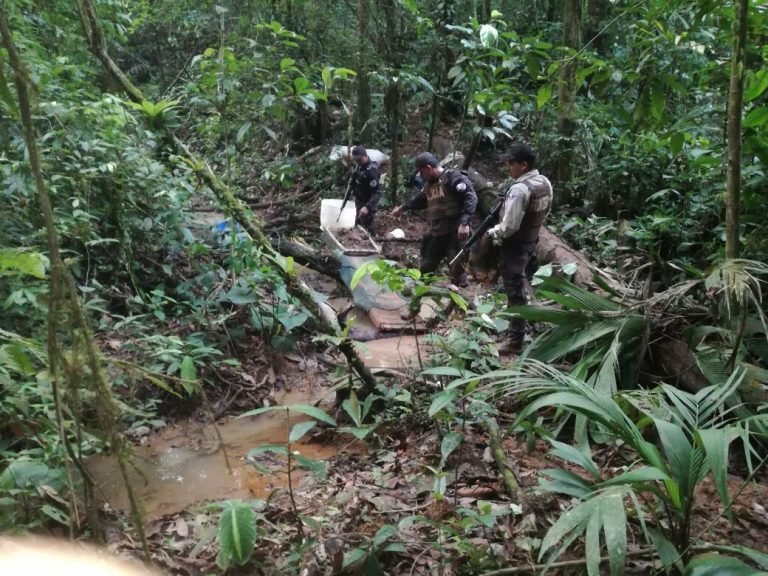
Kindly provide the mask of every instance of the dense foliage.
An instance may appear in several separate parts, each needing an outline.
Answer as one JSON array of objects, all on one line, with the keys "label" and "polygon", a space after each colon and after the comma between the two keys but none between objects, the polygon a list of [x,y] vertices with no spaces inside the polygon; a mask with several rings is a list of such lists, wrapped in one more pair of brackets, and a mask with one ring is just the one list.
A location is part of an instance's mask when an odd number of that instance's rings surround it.
[{"label": "dense foliage", "polygon": [[[389,0],[382,2],[99,0],[93,4],[113,62],[141,89],[145,101],[132,99],[83,34],[90,1],[9,0],[0,7],[11,31],[0,54],[0,291],[0,531],[67,529],[72,535],[99,531],[78,513],[82,458],[116,448],[100,419],[104,402],[91,383],[98,379],[83,341],[95,342],[121,411],[121,429],[161,428],[167,414],[209,405],[205,382],[221,380],[247,358],[239,343],[255,338],[269,350],[289,351],[323,327],[293,283],[295,263],[273,255],[271,246],[313,230],[258,223],[264,238],[242,233],[247,222],[203,222],[194,209],[211,202],[229,216],[236,215],[204,176],[208,166],[235,195],[257,205],[340,184],[337,166],[313,153],[316,147],[362,142],[393,154],[386,204],[394,203],[406,187],[408,159],[398,148],[414,141],[424,150],[441,138],[482,167],[511,141],[529,141],[539,149],[542,172],[553,173],[559,200],[552,227],[620,279],[638,272],[634,283],[600,284],[605,298],[573,285],[547,269],[539,275],[539,297],[556,304],[516,311],[553,328],[530,348],[531,365],[501,373],[493,339],[506,323],[497,302],[469,303],[453,298],[467,316],[464,325],[437,342],[440,352],[424,375],[440,383],[440,392],[383,387],[359,402],[354,392],[340,405],[352,422],[343,431],[368,440],[383,419],[419,414],[442,434],[440,462],[432,468],[437,499],[445,497],[445,463],[466,439],[456,431],[502,419],[498,404],[511,392],[529,402],[506,434],[545,434],[559,457],[585,470],[589,477],[554,471],[544,486],[580,499],[539,544],[539,557],[550,561],[584,533],[588,571],[599,573],[601,544],[608,544],[611,572],[619,574],[626,550],[626,499],[665,568],[690,561],[693,489],[711,471],[725,505],[729,445],[738,437],[749,465],[761,454],[768,352],[763,280],[768,239],[763,214],[768,185],[768,9],[749,2],[744,72],[739,244],[742,260],[724,260],[728,88],[736,3],[699,0],[588,2],[574,15],[559,1],[486,0],[466,3]],[[24,133],[17,78],[30,87],[33,127],[60,248],[94,337],[74,323],[75,310],[51,309],[51,243]],[[655,339],[678,335],[706,377],[707,387],[692,395],[640,376]],[[240,502],[221,506],[219,565],[248,563],[264,517]],[[361,545],[346,552],[345,568],[375,565],[381,555],[403,552],[387,524]],[[587,453],[590,442],[620,444],[635,455],[635,467],[606,479]],[[498,514],[462,511],[465,531],[436,528],[466,547],[469,530],[495,524]],[[415,286],[416,295],[434,295],[420,277],[383,265],[385,280]],[[314,209],[314,198],[285,208],[287,224]],[[62,327],[60,351],[49,348],[52,315]],[[290,445],[310,430],[307,425],[292,432],[283,453],[292,469]],[[563,35],[575,19],[582,38],[576,49]],[[316,337],[317,342],[344,345],[347,332]],[[14,66],[7,43],[14,43],[24,67]],[[650,509],[671,519],[651,527]],[[328,423],[313,406],[297,411]],[[569,373],[546,369],[538,361],[561,364]],[[50,369],[52,353],[60,354],[60,373]],[[559,442],[570,431],[579,450]],[[638,500],[642,490],[655,496],[652,504]],[[385,406],[372,425],[374,401]],[[182,153],[176,139],[203,160]]]}]

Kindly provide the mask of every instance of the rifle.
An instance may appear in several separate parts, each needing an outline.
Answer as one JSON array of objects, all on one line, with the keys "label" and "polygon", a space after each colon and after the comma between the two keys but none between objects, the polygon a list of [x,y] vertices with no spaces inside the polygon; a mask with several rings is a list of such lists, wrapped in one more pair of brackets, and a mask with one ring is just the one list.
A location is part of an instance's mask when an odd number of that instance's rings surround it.
[{"label": "rifle", "polygon": [[482,222],[471,236],[466,240],[461,249],[449,263],[449,267],[451,266],[464,255],[491,226],[498,217],[504,202],[504,196],[502,196],[491,209],[487,217]]},{"label": "rifle", "polygon": [[340,217],[350,197],[352,183],[354,179],[354,172],[350,179],[346,188],[345,193],[341,207],[338,214],[336,222],[340,221]]}]

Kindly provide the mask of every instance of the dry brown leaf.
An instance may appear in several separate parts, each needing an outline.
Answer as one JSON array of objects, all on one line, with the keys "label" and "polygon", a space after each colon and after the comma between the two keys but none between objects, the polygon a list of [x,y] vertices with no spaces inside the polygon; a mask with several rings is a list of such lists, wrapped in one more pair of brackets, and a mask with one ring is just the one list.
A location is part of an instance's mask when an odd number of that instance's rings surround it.
[{"label": "dry brown leaf", "polygon": [[180,517],[176,519],[175,530],[178,535],[183,538],[187,538],[189,535],[189,529],[188,525],[184,519]]},{"label": "dry brown leaf", "polygon": [[498,493],[498,488],[491,486],[465,486],[457,490],[458,497],[469,497],[476,498],[485,497],[490,495],[494,495]]}]

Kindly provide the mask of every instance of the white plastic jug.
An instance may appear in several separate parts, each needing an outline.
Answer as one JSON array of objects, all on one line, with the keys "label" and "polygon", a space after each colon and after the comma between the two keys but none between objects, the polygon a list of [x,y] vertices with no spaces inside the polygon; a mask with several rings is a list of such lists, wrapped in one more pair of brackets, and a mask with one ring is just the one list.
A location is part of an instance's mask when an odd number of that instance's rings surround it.
[{"label": "white plastic jug", "polygon": [[331,230],[340,229],[350,229],[354,227],[356,214],[354,201],[350,198],[339,218],[339,214],[343,200],[341,199],[322,199],[321,204],[320,221],[321,227]]}]

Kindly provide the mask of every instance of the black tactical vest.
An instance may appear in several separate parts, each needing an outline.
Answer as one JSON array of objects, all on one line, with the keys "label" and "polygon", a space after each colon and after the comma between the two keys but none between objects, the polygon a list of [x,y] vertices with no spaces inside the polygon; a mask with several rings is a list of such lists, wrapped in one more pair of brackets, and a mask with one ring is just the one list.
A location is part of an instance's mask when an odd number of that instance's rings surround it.
[{"label": "black tactical vest", "polygon": [[[463,198],[459,196],[452,190],[457,180],[463,180],[469,189],[471,182],[460,171],[449,169],[444,171],[437,182],[431,183],[427,183],[426,195],[428,203],[427,208],[427,218],[433,228],[433,234],[437,232],[434,228],[441,220],[454,220],[458,219],[462,212],[463,204]],[[450,232],[452,227],[448,229],[439,232],[446,233]]]}]

